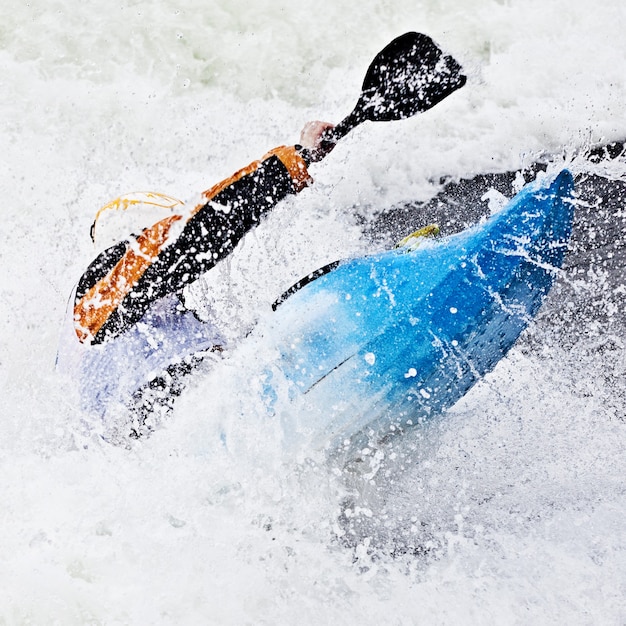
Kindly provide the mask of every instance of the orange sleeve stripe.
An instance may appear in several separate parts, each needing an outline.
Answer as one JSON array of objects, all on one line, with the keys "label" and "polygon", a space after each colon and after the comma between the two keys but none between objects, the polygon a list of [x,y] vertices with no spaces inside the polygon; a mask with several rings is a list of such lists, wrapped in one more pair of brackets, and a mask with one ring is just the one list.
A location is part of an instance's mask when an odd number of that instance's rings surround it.
[{"label": "orange sleeve stripe", "polygon": [[[280,146],[270,151],[264,155],[262,159],[255,161],[238,171],[230,177],[213,186],[202,194],[206,201],[210,201],[222,191],[245,176],[251,174],[259,168],[263,162],[272,156],[276,156],[280,160],[287,170],[292,179],[293,186],[295,191],[299,192],[310,184],[312,180],[309,176],[306,163],[294,146]],[[205,204],[200,204],[193,209],[192,216],[199,211]]]},{"label": "orange sleeve stripe", "polygon": [[264,157],[265,159],[272,155],[277,157],[281,161],[288,171],[292,179],[295,192],[299,192],[306,187],[311,184],[312,180],[308,172],[306,163],[297,149],[293,146],[280,146],[267,153]]},{"label": "orange sleeve stripe", "polygon": [[167,240],[172,225],[177,221],[182,219],[182,215],[173,215],[158,222],[148,229],[144,230],[140,236],[136,238],[137,249],[129,249],[111,271],[87,291],[83,297],[74,306],[74,322],[76,334],[82,343],[93,338],[122,301],[135,285],[160,252]]}]

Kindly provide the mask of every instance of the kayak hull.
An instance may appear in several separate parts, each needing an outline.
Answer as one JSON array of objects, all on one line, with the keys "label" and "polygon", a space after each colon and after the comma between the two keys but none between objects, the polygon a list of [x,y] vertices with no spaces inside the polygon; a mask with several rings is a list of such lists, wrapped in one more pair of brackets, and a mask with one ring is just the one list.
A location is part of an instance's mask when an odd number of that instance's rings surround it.
[{"label": "kayak hull", "polygon": [[573,178],[566,169],[554,177],[546,177],[527,186],[500,211],[466,231],[436,240],[426,240],[415,249],[401,248],[339,263],[335,268],[295,292],[277,308],[270,335],[279,354],[274,370],[287,380],[293,397],[300,396],[306,409],[284,429],[316,441],[321,445],[340,445],[366,430],[380,438],[389,432],[415,425],[453,405],[506,355],[540,308],[564,259],[573,219]]}]

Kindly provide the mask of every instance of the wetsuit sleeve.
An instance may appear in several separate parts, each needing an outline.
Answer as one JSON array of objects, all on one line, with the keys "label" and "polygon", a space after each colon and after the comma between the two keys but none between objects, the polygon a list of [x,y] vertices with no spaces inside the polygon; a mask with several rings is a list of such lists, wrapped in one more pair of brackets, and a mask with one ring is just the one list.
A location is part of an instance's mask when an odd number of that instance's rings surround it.
[{"label": "wetsuit sleeve", "polygon": [[305,188],[310,182],[307,165],[298,146],[284,147],[277,148],[204,193],[203,203],[197,206],[183,224],[177,223],[184,219],[181,215],[173,215],[143,231],[140,235],[106,250],[89,267],[79,282],[75,300],[74,319],[76,333],[81,342],[101,343],[120,334],[141,319],[151,303],[168,294],[180,291],[231,253],[243,236],[259,222],[280,200]]}]

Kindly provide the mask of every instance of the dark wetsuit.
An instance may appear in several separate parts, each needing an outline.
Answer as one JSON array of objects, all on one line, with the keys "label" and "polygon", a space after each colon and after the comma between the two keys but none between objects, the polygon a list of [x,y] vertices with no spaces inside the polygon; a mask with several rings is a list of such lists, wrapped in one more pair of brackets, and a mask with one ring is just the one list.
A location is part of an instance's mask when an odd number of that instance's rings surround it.
[{"label": "dark wetsuit", "polygon": [[[287,195],[296,193],[309,184],[306,153],[298,146],[277,148],[204,193],[205,203],[196,207],[187,219],[180,215],[173,215],[146,229],[140,234],[107,249],[94,260],[79,281],[74,302],[74,327],[79,340],[84,343],[101,344],[119,335],[137,323],[155,302],[167,295],[177,293],[231,253],[243,236],[258,223],[265,214]],[[173,237],[172,230],[181,232]]]}]

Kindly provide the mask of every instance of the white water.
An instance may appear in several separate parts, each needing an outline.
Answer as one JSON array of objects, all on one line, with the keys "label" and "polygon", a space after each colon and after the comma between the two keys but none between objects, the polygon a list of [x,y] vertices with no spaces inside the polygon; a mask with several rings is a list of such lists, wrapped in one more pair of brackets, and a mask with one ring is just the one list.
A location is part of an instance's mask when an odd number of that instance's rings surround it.
[{"label": "white water", "polygon": [[[626,621],[625,455],[624,338],[615,338],[614,378],[604,376],[601,357],[569,355],[549,343],[535,353],[517,350],[441,420],[382,451],[356,481],[320,459],[285,459],[254,393],[258,381],[254,355],[236,350],[191,389],[162,430],[127,449],[102,443],[86,427],[53,369],[58,332],[71,286],[95,253],[87,235],[96,209],[126,191],[153,189],[188,199],[279,143],[295,143],[301,125],[312,117],[337,121],[352,108],[368,61],[393,37],[409,29],[429,33],[464,64],[469,85],[430,112],[409,121],[359,128],[314,172],[316,187],[282,204],[212,281],[230,285],[219,297],[235,303],[233,327],[242,328],[295,278],[328,261],[366,248],[350,215],[434,194],[431,180],[520,167],[538,152],[576,151],[580,146],[626,136],[626,9],[622,1],[365,0],[353,5],[324,0],[308,7],[284,1],[79,2],[75,0],[24,3],[11,0],[0,9],[1,196],[3,201],[0,434],[0,624],[386,624],[533,623],[620,624]],[[227,452],[218,445],[219,429],[227,429],[235,445]]]}]

